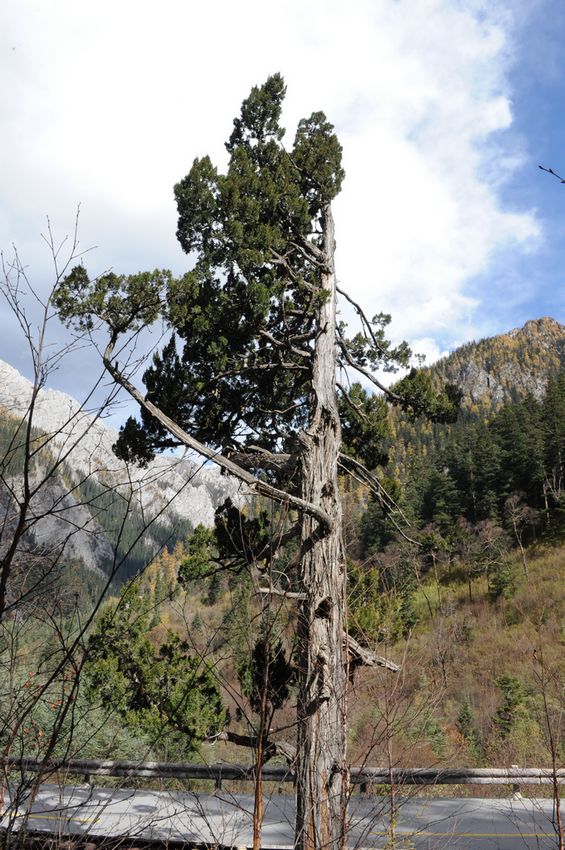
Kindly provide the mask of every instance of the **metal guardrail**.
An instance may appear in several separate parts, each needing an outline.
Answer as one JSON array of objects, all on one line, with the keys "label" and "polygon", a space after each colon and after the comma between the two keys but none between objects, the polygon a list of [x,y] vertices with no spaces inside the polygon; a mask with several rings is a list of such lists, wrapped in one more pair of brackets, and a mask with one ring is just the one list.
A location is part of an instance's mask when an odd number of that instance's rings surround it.
[{"label": "metal guardrail", "polygon": [[[214,780],[218,789],[224,781],[236,780],[245,781],[254,781],[257,772],[253,766],[229,763],[201,764],[78,759],[45,762],[41,760],[23,757],[2,759],[1,763],[4,770],[40,773],[47,776],[56,773],[80,775],[88,782],[91,776],[133,777],[163,779],[185,779]],[[475,784],[512,785],[514,792],[518,794],[520,785],[565,784],[565,769],[554,771],[544,768],[524,768],[513,766],[509,768],[402,768],[352,767],[350,771],[351,782],[365,790],[370,786],[391,784],[432,786],[436,785]],[[294,781],[294,773],[289,767],[265,765],[262,770],[262,781],[281,783]]]}]

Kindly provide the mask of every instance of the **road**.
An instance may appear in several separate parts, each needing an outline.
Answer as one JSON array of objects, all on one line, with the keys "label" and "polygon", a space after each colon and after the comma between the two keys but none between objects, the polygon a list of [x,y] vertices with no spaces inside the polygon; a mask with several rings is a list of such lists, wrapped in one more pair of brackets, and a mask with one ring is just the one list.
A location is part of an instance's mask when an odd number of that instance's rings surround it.
[{"label": "road", "polygon": [[[27,814],[24,806],[18,812],[16,823],[22,825],[27,817],[28,829],[65,833],[136,837],[242,847],[250,847],[252,838],[252,795],[231,795],[225,791],[214,795],[98,788],[43,785]],[[394,846],[430,850],[452,848],[459,850],[515,850],[557,848],[557,843],[552,826],[552,802],[548,800],[427,799],[417,796],[400,800],[396,832],[399,842]],[[384,848],[390,836],[388,829],[388,805],[384,797],[354,797],[351,804],[350,847]],[[267,848],[292,848],[293,799],[283,794],[271,797],[266,807],[261,846]],[[6,826],[8,814],[0,822],[0,826]]]}]

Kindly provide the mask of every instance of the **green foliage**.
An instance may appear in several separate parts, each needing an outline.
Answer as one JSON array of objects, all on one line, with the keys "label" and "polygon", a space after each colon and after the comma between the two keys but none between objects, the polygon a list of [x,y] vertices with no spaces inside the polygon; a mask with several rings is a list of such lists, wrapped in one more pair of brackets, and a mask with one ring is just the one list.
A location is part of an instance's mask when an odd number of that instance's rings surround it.
[{"label": "green foliage", "polygon": [[[387,544],[395,538],[397,531],[394,525],[391,521],[390,514],[385,504],[381,503],[377,496],[371,493],[366,508],[359,521],[357,545],[359,550],[359,558],[364,559],[375,552],[384,550]],[[384,490],[393,501],[397,503],[401,500],[401,490],[399,482],[385,475],[381,475],[380,480]]]},{"label": "green foliage", "polygon": [[533,535],[535,518],[546,534],[559,535],[563,525],[564,486],[563,461],[565,454],[565,437],[562,423],[565,417],[565,371],[550,378],[546,394],[540,403],[530,396],[517,403],[503,407],[489,423],[463,423],[453,429],[445,447],[420,458],[413,468],[406,483],[406,501],[420,524],[435,523],[446,530],[462,517],[475,525],[490,520],[507,525],[510,531],[515,531],[507,504],[519,494],[524,516],[521,532],[527,539]]},{"label": "green foliage", "polygon": [[169,737],[181,741],[186,754],[194,751],[205,737],[221,729],[225,719],[217,680],[211,668],[203,660],[190,656],[188,644],[169,630],[166,641],[156,648],[148,637],[148,618],[134,585],[127,592],[118,608],[104,610],[88,643],[88,659],[86,670],[89,693],[101,700],[103,704],[120,715],[128,728],[147,735],[153,740]]},{"label": "green foliage", "polygon": [[442,390],[438,392],[434,385],[430,372],[422,369],[412,368],[408,375],[395,384],[394,391],[400,398],[398,403],[402,410],[407,413],[413,419],[423,414],[434,421],[442,423],[451,423],[457,421],[462,392],[452,384],[445,384]]},{"label": "green foliage", "polygon": [[386,337],[386,329],[392,320],[390,314],[379,313],[368,323],[364,333],[358,333],[349,339],[345,338],[346,327],[343,323],[340,327],[340,334],[349,353],[358,364],[364,368],[370,367],[374,369],[381,368],[388,372],[394,372],[399,368],[405,368],[409,366],[412,353],[406,342],[402,342],[399,346],[393,348],[390,342]]},{"label": "green foliage", "polygon": [[387,642],[394,641],[403,636],[407,636],[417,621],[413,596],[416,585],[414,565],[409,553],[401,548],[391,547],[388,551],[363,565],[350,561],[348,569],[348,586],[349,624],[350,632],[363,643],[375,644],[386,638]]},{"label": "green foliage", "polygon": [[445,733],[439,720],[435,717],[430,715],[426,717],[425,721],[421,726],[420,732],[432,748],[433,751],[440,759],[444,757],[446,744]]},{"label": "green foliage", "polygon": [[388,418],[388,406],[383,398],[375,395],[371,395],[358,383],[354,383],[348,390],[347,395],[341,394],[339,400],[339,407],[342,429],[343,451],[350,456],[358,458],[370,469],[386,463],[387,457],[384,447],[384,442],[389,433]]},{"label": "green foliage", "polygon": [[476,718],[469,700],[467,696],[463,702],[456,721],[457,727],[469,750],[473,756],[478,757],[481,752],[481,747],[480,740],[476,725]]},{"label": "green foliage", "polygon": [[205,599],[205,604],[212,606],[216,604],[220,597],[222,589],[222,577],[219,571],[215,571],[209,578],[207,585],[207,591]]},{"label": "green foliage", "polygon": [[517,677],[507,674],[503,674],[496,679],[495,683],[502,693],[502,702],[499,706],[495,714],[494,723],[499,735],[504,738],[508,736],[512,731],[517,721],[524,713],[527,693],[523,684]]},{"label": "green foliage", "polygon": [[208,580],[207,605],[213,605],[217,601],[224,586],[224,579],[226,571],[233,576],[239,576],[250,564],[254,564],[267,558],[272,547],[266,512],[260,512],[258,516],[249,518],[228,500],[216,510],[214,530],[198,526],[188,540],[186,557],[179,566],[178,578],[181,585],[188,589],[204,579]]},{"label": "green foliage", "polygon": [[426,477],[419,479],[419,484],[422,488],[421,502],[419,512],[422,523],[435,523],[442,529],[449,528],[455,518],[461,514],[461,495],[448,467],[440,469],[429,466],[425,473]]},{"label": "green foliage", "polygon": [[515,562],[509,557],[505,553],[501,553],[496,559],[490,570],[488,588],[490,599],[495,600],[501,598],[507,599],[512,597],[516,591],[517,587],[517,570]]},{"label": "green foliage", "polygon": [[127,329],[135,330],[156,320],[160,306],[159,291],[171,278],[170,271],[158,270],[130,275],[117,275],[112,272],[102,275],[91,282],[83,266],[77,266],[69,276],[61,283],[53,299],[53,303],[64,322],[70,318],[83,330],[91,330],[94,325],[94,316],[98,316],[106,322],[116,335]]},{"label": "green foliage", "polygon": [[[135,331],[160,315],[172,335],[143,376],[148,398],[179,425],[210,447],[257,445],[273,451],[296,450],[296,436],[307,423],[311,409],[311,359],[316,339],[315,314],[325,295],[321,285],[323,240],[329,204],[339,191],[344,177],[341,147],[326,116],[318,111],[299,122],[292,147],[283,146],[284,129],[279,124],[286,89],[281,76],[275,73],[261,86],[255,86],[243,104],[226,147],[230,158],[225,173],[220,173],[207,156],[195,160],[188,174],[174,186],[178,212],[177,237],[184,251],[195,259],[192,269],[177,279],[162,271],[127,276],[107,275],[91,280],[81,265],[60,285],[55,302],[63,319],[90,328],[97,318],[107,323],[113,343],[123,331]],[[342,325],[337,342],[346,360],[375,370],[409,366],[411,352],[405,343],[392,348],[383,332],[391,317],[380,313],[370,321],[362,317],[363,332],[348,340]],[[342,404],[346,448],[373,465],[382,458],[383,401],[370,399],[359,386],[353,388],[353,405]],[[456,414],[457,394],[451,386],[437,394],[426,373],[412,370],[400,385],[398,403],[415,415],[426,412],[439,421],[451,420]],[[143,408],[140,421],[130,419],[123,428],[115,450],[122,458],[147,461],[155,451],[177,444],[175,437]]]},{"label": "green foliage", "polygon": [[[311,337],[309,307],[318,272],[294,248],[316,230],[325,205],[338,193],[342,181],[341,150],[331,126],[320,112],[300,123],[292,150],[288,153],[281,143],[284,130],[278,125],[285,91],[281,75],[273,75],[262,87],[255,87],[242,106],[227,147],[230,158],[226,173],[220,175],[207,156],[195,161],[189,173],[174,187],[179,215],[177,236],[184,250],[197,256],[193,270],[175,280],[156,274],[144,284],[142,296],[132,292],[137,282],[128,276],[122,280],[120,313],[116,320],[111,303],[116,280],[110,280],[106,294],[100,302],[100,281],[86,281],[82,272],[73,274],[62,290],[60,304],[64,318],[70,316],[72,302],[79,319],[92,311],[115,329],[122,328],[125,314],[149,320],[157,299],[174,336],[144,375],[149,398],[197,437],[213,447],[233,442],[236,434],[254,434],[259,443],[270,448],[304,422],[310,376],[306,369],[280,369],[279,347],[268,344],[269,338]],[[118,446],[123,456],[147,458],[152,451],[171,444],[171,437],[151,417],[143,414],[140,426],[130,420],[122,432]],[[280,258],[292,254],[293,275],[288,274]],[[274,417],[269,411],[288,410],[284,418]]]},{"label": "green foliage", "polygon": [[474,716],[469,700],[465,698],[457,718],[457,726],[462,736],[466,738],[470,738],[473,732],[475,723]]},{"label": "green foliage", "polygon": [[220,557],[224,566],[234,572],[240,572],[251,564],[256,563],[267,557],[272,547],[269,518],[266,511],[260,511],[257,516],[250,518],[246,516],[244,512],[235,507],[229,499],[215,512],[215,531],[216,543]]},{"label": "green foliage", "polygon": [[187,542],[187,557],[180,563],[178,574],[179,583],[188,590],[193,583],[215,572],[214,560],[216,556],[216,538],[215,531],[200,524],[194,530]]},{"label": "green foliage", "polygon": [[262,629],[263,634],[254,644],[251,654],[241,657],[237,671],[239,681],[242,688],[242,692],[249,700],[252,709],[256,712],[260,711],[263,694],[270,709],[279,709],[284,705],[290,694],[289,685],[294,681],[295,671],[290,662],[287,658],[281,640],[268,633],[273,629],[271,624]]}]

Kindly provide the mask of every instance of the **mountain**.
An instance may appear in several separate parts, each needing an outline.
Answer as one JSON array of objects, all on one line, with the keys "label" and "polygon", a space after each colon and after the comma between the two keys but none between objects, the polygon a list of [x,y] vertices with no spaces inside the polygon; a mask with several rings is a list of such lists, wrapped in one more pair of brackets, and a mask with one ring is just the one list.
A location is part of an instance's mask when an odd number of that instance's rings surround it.
[{"label": "mountain", "polygon": [[514,402],[530,394],[540,401],[544,393],[549,375],[565,365],[565,326],[550,317],[527,321],[522,328],[514,329],[504,334],[465,344],[432,366],[431,370],[443,383],[451,382],[463,391],[463,408],[476,413],[487,413],[507,402]]},{"label": "mountain", "polygon": [[[33,523],[28,536],[36,546],[65,546],[65,559],[78,560],[91,569],[110,572],[116,548],[129,562],[130,573],[166,541],[182,536],[199,524],[213,525],[215,508],[229,498],[238,501],[241,497],[239,483],[187,457],[161,456],[144,468],[118,460],[111,449],[119,434],[97,415],[83,410],[76,400],[60,391],[43,389],[39,392],[32,420],[36,450],[32,474],[34,483],[41,481],[47,469],[54,468],[56,472],[39,491],[32,504]],[[0,361],[0,422],[3,438],[0,444],[0,472],[5,485],[0,488],[0,506],[15,505],[10,489],[16,494],[21,486],[21,473],[13,447],[22,441],[22,424],[27,417],[33,385],[6,362]]]},{"label": "mountain", "polygon": [[457,426],[432,423],[424,417],[412,422],[402,411],[392,408],[389,417],[390,435],[385,444],[389,459],[387,474],[394,478],[403,480],[409,467],[423,455],[445,446],[454,430],[471,421],[488,421],[503,405],[516,403],[530,394],[539,401],[543,396],[550,376],[565,366],[565,326],[550,317],[527,321],[524,326],[500,335],[464,344],[447,356],[429,367],[434,383],[438,386],[451,383],[462,391],[459,419]]}]

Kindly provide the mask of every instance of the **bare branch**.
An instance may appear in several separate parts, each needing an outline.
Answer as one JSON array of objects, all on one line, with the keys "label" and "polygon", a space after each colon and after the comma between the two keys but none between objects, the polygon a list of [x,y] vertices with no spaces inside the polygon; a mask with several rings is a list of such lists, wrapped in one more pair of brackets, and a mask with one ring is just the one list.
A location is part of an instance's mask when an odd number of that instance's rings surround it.
[{"label": "bare branch", "polygon": [[319,249],[305,238],[300,244],[295,242],[290,243],[302,256],[305,260],[324,273],[330,274],[331,270],[328,265],[327,259],[325,253]]},{"label": "bare branch", "polygon": [[392,401],[400,402],[402,398],[376,379],[372,373],[361,366],[355,360],[350,353],[344,340],[338,329],[338,336],[337,343],[348,365],[364,376],[366,378]]},{"label": "bare branch", "polygon": [[[291,744],[284,742],[266,741],[264,745],[263,758],[264,763],[276,756],[283,756],[289,765],[293,764],[296,758],[296,748]],[[207,743],[214,743],[217,741],[226,741],[233,744],[255,750],[257,749],[258,741],[258,736],[253,736],[241,734],[228,730],[223,731],[207,739]]]},{"label": "bare branch", "polygon": [[231,447],[225,450],[226,456],[245,469],[260,469],[278,472],[290,473],[296,469],[298,462],[297,456],[284,453],[273,453],[259,446],[250,446],[242,450]]},{"label": "bare branch", "polygon": [[563,178],[559,175],[552,169],[551,168],[547,168],[541,165],[537,166],[543,171],[557,178],[562,184],[565,183],[565,179]]},{"label": "bare branch", "polygon": [[300,357],[311,358],[312,354],[312,351],[305,349],[300,349],[293,345],[278,340],[269,332],[262,330],[258,332],[260,336],[268,340],[273,345],[279,349],[289,350]]},{"label": "bare branch", "polygon": [[320,523],[320,532],[324,535],[331,532],[333,526],[333,522],[327,513],[317,506],[287,492],[274,487],[254,476],[228,458],[205,445],[193,437],[144,396],[111,361],[111,357],[115,343],[113,339],[108,343],[103,356],[103,360],[105,367],[117,383],[121,386],[146,410],[183,444],[214,463],[244,483],[248,485],[251,490],[272,500],[310,515]]},{"label": "bare branch", "polygon": [[342,394],[345,400],[349,406],[364,422],[368,422],[368,418],[360,404],[356,404],[351,398],[349,392],[345,389],[341,383],[336,382],[336,386]]},{"label": "bare branch", "polygon": [[[361,462],[354,458],[340,452],[339,462],[339,466],[358,481],[366,486],[374,493],[387,517],[398,533],[409,543],[418,547],[422,546],[421,542],[409,536],[395,519],[394,514],[399,514],[406,527],[411,527],[409,522],[399,505],[395,502],[374,473],[370,472]],[[353,466],[358,474],[351,470],[348,466]]]},{"label": "bare branch", "polygon": [[350,635],[344,635],[344,642],[350,657],[350,665],[354,667],[359,666],[382,667],[393,672],[399,672],[402,668],[395,663],[381,656],[362,646]]},{"label": "bare branch", "polygon": [[385,356],[387,352],[382,346],[376,337],[372,329],[371,324],[363,310],[358,303],[353,300],[350,295],[343,290],[338,286],[336,286],[336,291],[341,295],[353,306],[361,321],[363,328],[370,338],[372,343],[375,348],[381,355]]},{"label": "bare branch", "polygon": [[300,592],[286,591],[271,585],[267,586],[258,586],[257,593],[265,595],[297,600],[304,600],[308,598],[306,593]]}]

